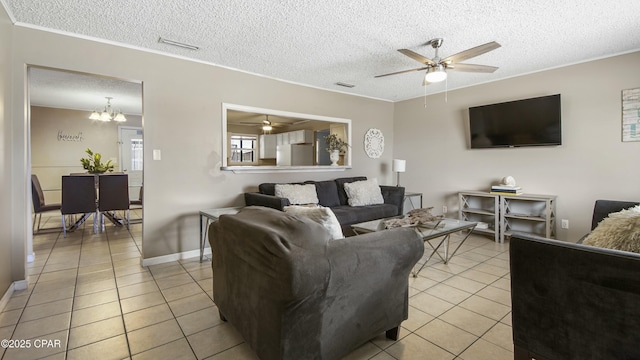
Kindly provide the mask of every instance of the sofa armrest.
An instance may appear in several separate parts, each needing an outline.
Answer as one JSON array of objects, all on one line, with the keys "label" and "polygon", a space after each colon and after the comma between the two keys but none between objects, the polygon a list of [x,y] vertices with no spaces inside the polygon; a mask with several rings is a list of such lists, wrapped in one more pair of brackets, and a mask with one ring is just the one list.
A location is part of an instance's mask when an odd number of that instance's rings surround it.
[{"label": "sofa armrest", "polygon": [[405,189],[404,187],[380,185],[380,187],[385,204],[390,204],[394,205],[398,207],[398,213],[395,215],[402,215],[404,207]]},{"label": "sofa armrest", "polygon": [[[328,257],[331,264],[332,272],[331,283],[335,285],[346,282],[352,282],[358,286],[371,287],[381,280],[397,276],[399,280],[407,280],[412,268],[422,256],[424,252],[424,245],[422,240],[413,228],[396,228],[388,230],[373,232],[332,241],[328,245]],[[359,281],[353,282],[353,279],[357,279]]]},{"label": "sofa armrest", "polygon": [[[424,252],[424,244],[414,229],[398,228],[330,241],[328,245],[328,257],[331,268],[331,274],[326,294],[327,304],[323,312],[323,332],[334,349],[348,349],[350,344],[364,342],[378,335],[399,327],[402,321],[408,319],[408,284],[411,271]],[[326,358],[340,358],[339,352],[327,354]]]},{"label": "sofa armrest", "polygon": [[245,198],[245,206],[260,206],[267,207],[283,211],[283,208],[290,205],[289,199],[280,197],[253,192],[248,192],[244,194]]}]

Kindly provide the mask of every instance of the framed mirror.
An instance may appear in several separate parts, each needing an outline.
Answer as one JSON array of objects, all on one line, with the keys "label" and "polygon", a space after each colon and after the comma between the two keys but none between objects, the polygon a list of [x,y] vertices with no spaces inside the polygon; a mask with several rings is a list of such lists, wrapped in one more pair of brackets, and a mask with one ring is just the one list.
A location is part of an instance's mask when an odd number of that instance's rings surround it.
[{"label": "framed mirror", "polygon": [[351,120],[325,116],[290,112],[278,110],[222,103],[222,170],[271,172],[280,171],[310,171],[343,170],[351,167],[351,148],[341,152],[337,165],[332,165],[325,139],[331,133],[351,145]]}]

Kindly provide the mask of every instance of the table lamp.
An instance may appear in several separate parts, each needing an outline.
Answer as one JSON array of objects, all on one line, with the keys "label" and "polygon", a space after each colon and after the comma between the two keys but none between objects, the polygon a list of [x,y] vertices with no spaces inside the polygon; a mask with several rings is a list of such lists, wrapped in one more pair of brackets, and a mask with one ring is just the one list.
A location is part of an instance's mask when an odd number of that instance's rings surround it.
[{"label": "table lamp", "polygon": [[406,171],[406,160],[394,159],[393,160],[392,171],[397,173],[397,182],[396,186],[399,186],[400,173]]}]

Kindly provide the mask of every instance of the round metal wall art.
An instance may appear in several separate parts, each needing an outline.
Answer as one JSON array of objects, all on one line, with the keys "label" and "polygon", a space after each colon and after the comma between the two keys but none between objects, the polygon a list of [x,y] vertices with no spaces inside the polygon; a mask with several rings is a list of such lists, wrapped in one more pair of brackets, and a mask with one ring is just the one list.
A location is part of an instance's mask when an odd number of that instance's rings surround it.
[{"label": "round metal wall art", "polygon": [[383,154],[384,150],[384,137],[381,131],[375,128],[370,128],[366,133],[364,139],[364,145],[365,151],[368,157],[373,158],[379,158]]}]

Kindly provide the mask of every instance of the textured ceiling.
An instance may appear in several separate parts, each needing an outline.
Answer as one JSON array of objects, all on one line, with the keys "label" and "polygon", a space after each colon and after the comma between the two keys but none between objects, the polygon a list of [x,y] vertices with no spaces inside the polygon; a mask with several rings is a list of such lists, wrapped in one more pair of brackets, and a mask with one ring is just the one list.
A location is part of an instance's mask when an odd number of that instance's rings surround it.
[{"label": "textured ceiling", "polygon": [[[181,56],[292,82],[392,101],[402,100],[439,92],[599,58],[640,50],[640,1],[634,0],[528,0],[441,1],[331,0],[99,0],[68,1],[56,0],[3,0],[18,25],[40,27],[102,39]],[[451,72],[447,82],[422,87],[423,72],[415,72],[375,79],[375,75],[419,67],[419,63],[397,52],[401,48],[408,48],[431,58],[435,52],[424,42],[436,37],[445,38],[439,56],[444,57],[490,41],[497,41],[503,47],[465,62],[500,67],[494,74]],[[195,45],[201,50],[193,51],[158,43],[160,37]],[[352,89],[336,86],[336,81],[354,84]]]},{"label": "textured ceiling", "polygon": [[40,106],[81,110],[95,110],[100,111],[104,109],[107,103],[106,97],[112,97],[111,104],[113,110],[127,114],[142,115],[142,87],[140,83],[131,82],[85,74],[34,67],[30,67],[29,74],[29,93],[31,105]]}]

